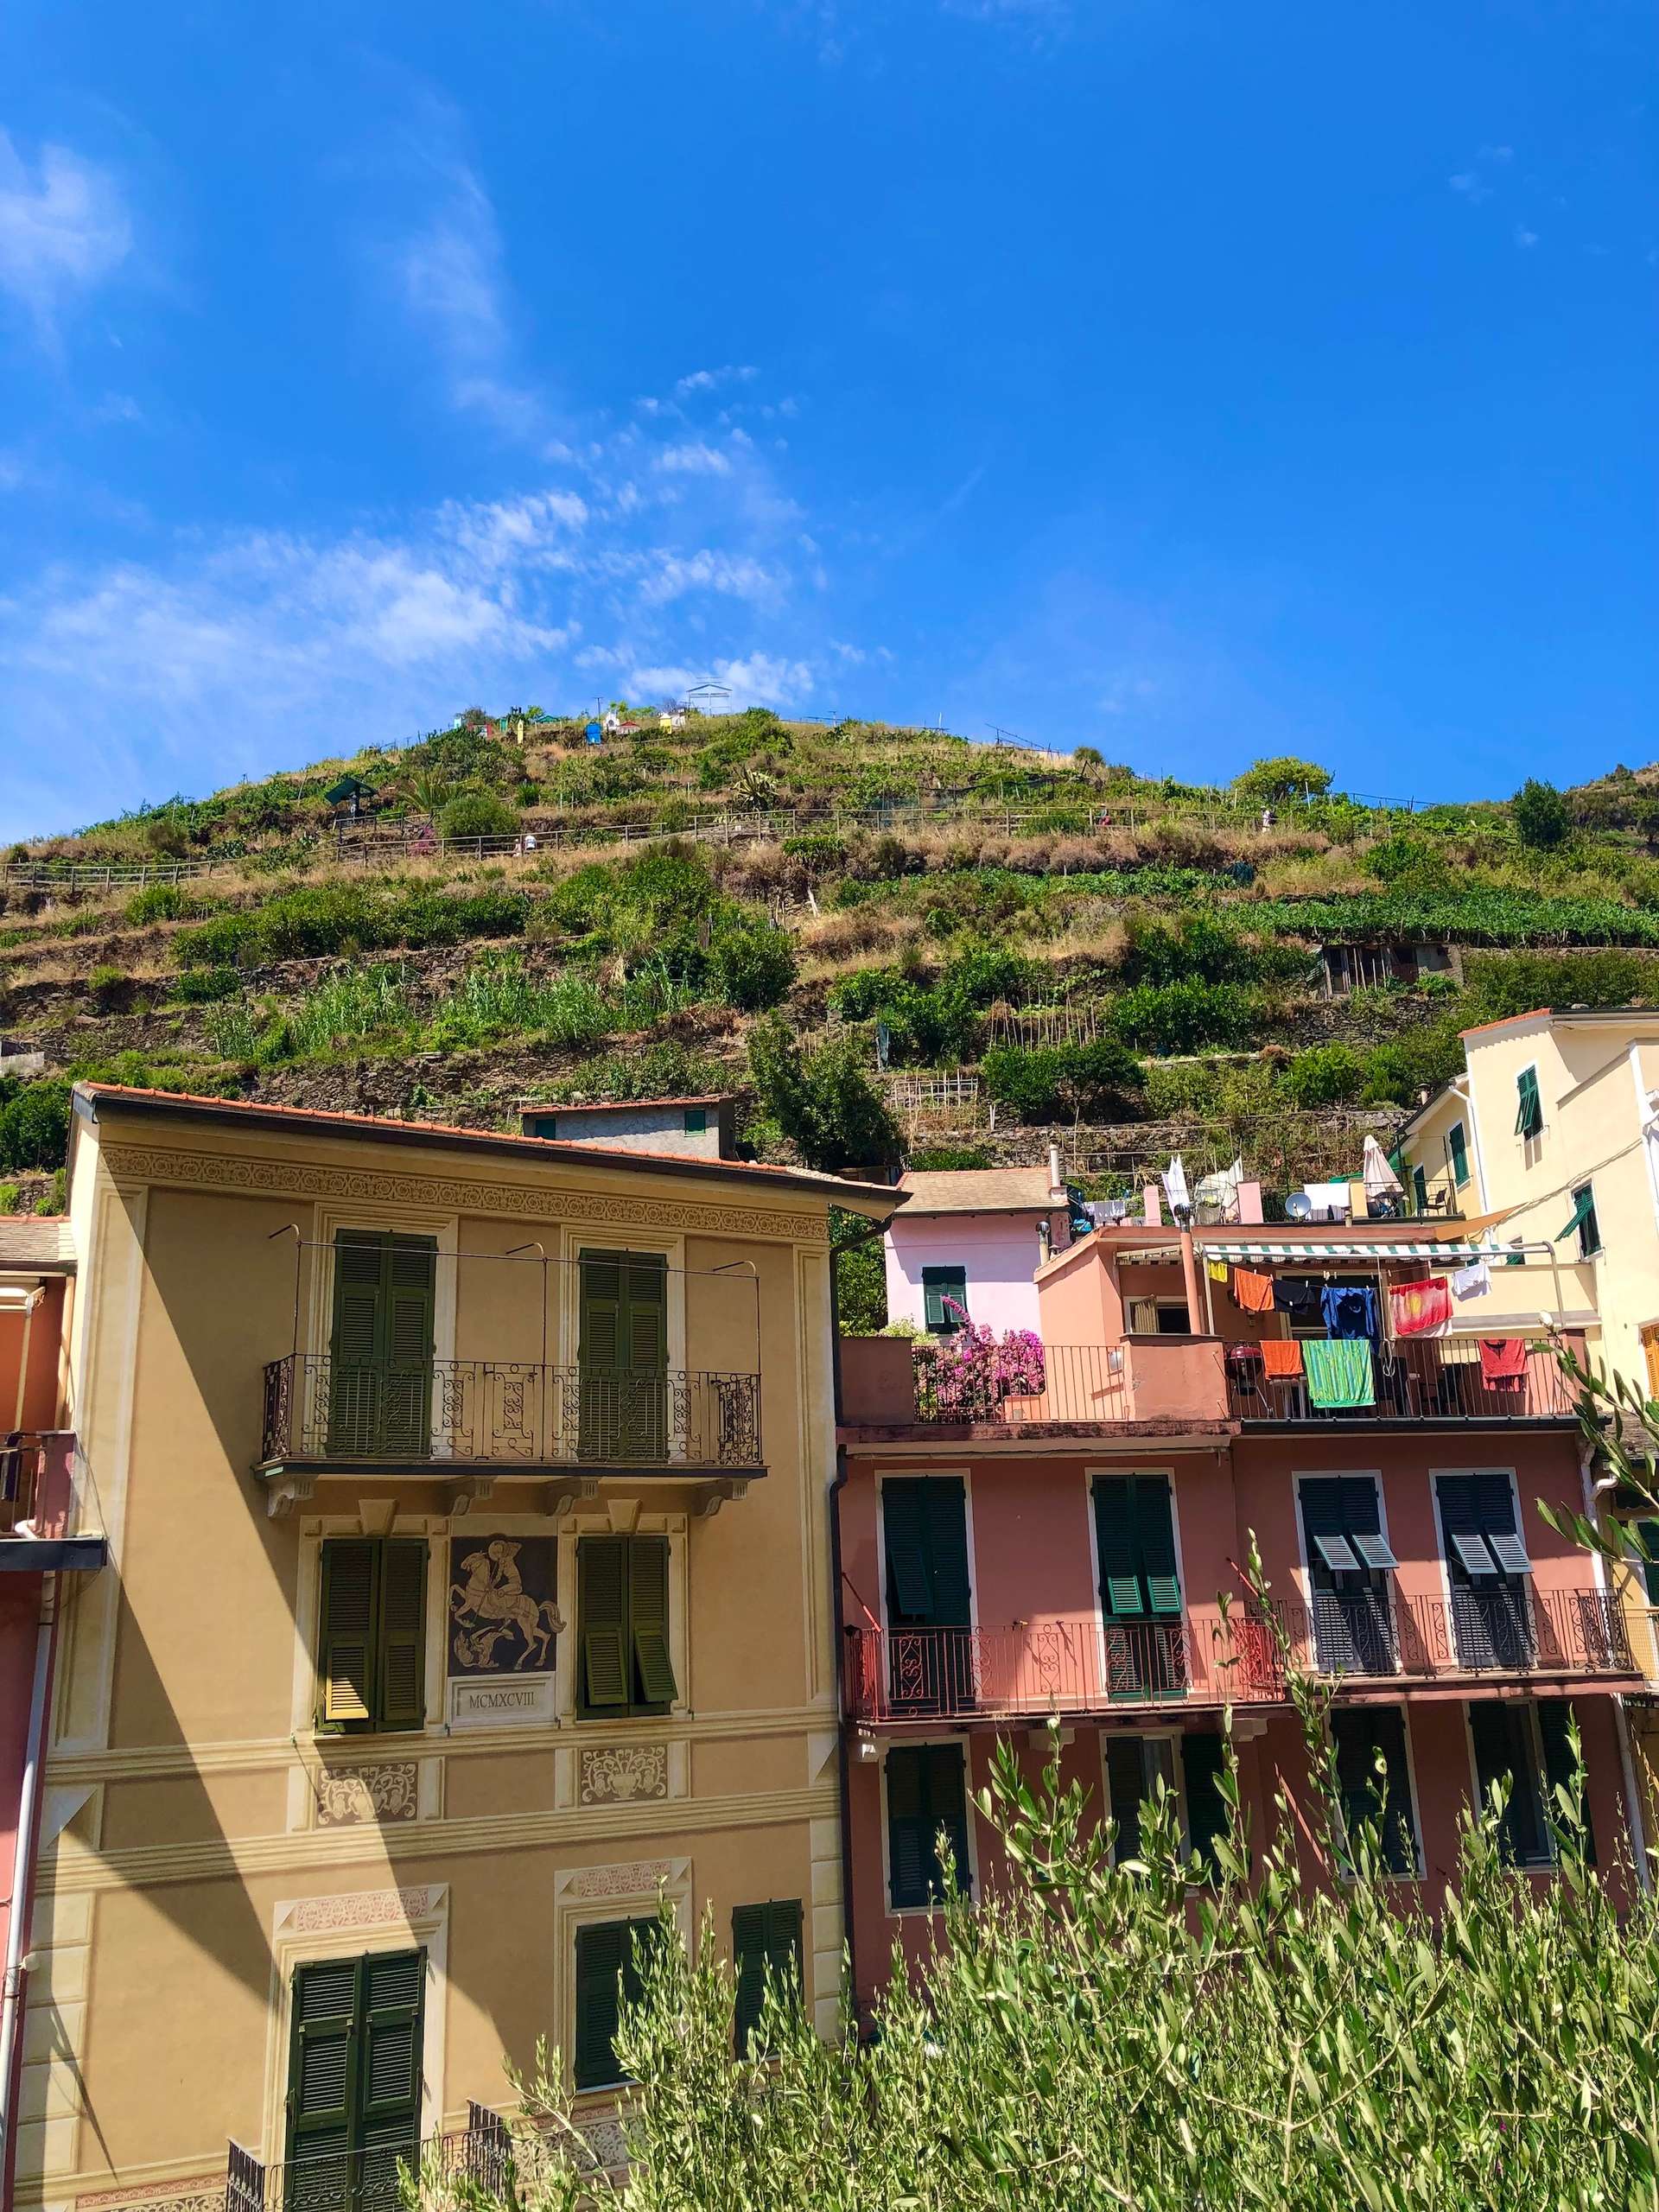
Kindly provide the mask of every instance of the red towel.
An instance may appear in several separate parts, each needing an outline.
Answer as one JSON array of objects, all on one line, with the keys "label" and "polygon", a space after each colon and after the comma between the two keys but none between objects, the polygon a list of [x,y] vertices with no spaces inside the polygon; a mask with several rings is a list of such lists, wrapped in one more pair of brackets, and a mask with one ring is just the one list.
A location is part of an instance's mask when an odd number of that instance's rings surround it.
[{"label": "red towel", "polygon": [[1271,1276],[1236,1266],[1232,1270],[1231,1290],[1234,1301],[1243,1310],[1254,1313],[1268,1313],[1274,1309],[1273,1282]]},{"label": "red towel", "polygon": [[1270,1379],[1282,1379],[1300,1376],[1303,1371],[1302,1343],[1298,1338],[1271,1338],[1262,1340],[1262,1348],[1264,1377]]},{"label": "red towel", "polygon": [[1515,1388],[1525,1378],[1529,1348],[1524,1339],[1481,1339],[1479,1344],[1479,1360],[1483,1383],[1488,1388]]},{"label": "red towel", "polygon": [[1394,1334],[1399,1338],[1446,1334],[1449,1329],[1452,1308],[1447,1278],[1438,1276],[1390,1287],[1389,1293]]}]

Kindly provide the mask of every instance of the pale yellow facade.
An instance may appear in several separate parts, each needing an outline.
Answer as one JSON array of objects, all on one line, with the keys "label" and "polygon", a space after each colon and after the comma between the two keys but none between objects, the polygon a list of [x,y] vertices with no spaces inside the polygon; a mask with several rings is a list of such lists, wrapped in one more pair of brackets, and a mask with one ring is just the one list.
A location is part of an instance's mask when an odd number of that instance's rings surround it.
[{"label": "pale yellow facade", "polygon": [[[231,2139],[268,2162],[284,2158],[291,1989],[304,1961],[417,1947],[424,1956],[421,2133],[460,2126],[469,2101],[504,2106],[503,2056],[526,2066],[542,2034],[571,2050],[576,1932],[589,1922],[649,1914],[664,1891],[688,1929],[707,1912],[724,1943],[739,1905],[800,1899],[805,1994],[826,2030],[836,2018],[843,1932],[828,1490],[835,1471],[828,1202],[880,1211],[880,1197],[821,1179],[403,1130],[396,1141],[350,1120],[174,1109],[105,1091],[79,1102],[70,1200],[82,1282],[71,1354],[74,1417],[109,1532],[112,1566],[71,1598],[58,1664],[25,2038],[18,2201],[200,2207],[222,2192]],[[655,1466],[592,1471],[593,1454],[541,1437],[524,1451],[518,1400],[493,1471],[442,1425],[398,1466],[265,1469],[266,1363],[327,1350],[333,1245],[341,1228],[430,1237],[436,1244],[436,1357],[547,1371],[575,1358],[574,1265],[588,1249],[659,1255],[667,1271],[669,1367],[678,1375],[759,1376],[760,1452],[667,1442]],[[331,1734],[317,1725],[321,1555],[330,1540],[390,1535],[428,1547],[421,1725],[384,1733]],[[672,1706],[645,1717],[579,1719],[577,1548],[588,1535],[665,1538]],[[557,1634],[493,1675],[457,1678],[459,1583],[493,1543],[544,1560]]]}]

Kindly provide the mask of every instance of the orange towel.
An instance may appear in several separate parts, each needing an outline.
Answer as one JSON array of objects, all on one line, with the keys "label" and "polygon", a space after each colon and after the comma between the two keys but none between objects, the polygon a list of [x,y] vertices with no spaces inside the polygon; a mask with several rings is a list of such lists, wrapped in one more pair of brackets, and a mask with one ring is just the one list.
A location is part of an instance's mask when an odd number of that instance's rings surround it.
[{"label": "orange towel", "polygon": [[1242,1310],[1253,1313],[1266,1313],[1274,1310],[1273,1281],[1269,1275],[1235,1266],[1231,1277],[1231,1292],[1235,1302]]},{"label": "orange towel", "polygon": [[1261,1347],[1266,1379],[1281,1379],[1300,1376],[1303,1371],[1302,1344],[1298,1338],[1263,1339]]}]

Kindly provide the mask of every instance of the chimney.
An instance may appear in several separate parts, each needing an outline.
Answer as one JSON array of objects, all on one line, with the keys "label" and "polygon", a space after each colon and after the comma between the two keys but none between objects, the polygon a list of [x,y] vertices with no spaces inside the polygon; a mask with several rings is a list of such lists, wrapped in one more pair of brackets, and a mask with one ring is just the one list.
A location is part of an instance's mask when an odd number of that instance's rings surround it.
[{"label": "chimney", "polygon": [[1066,1187],[1062,1171],[1060,1152],[1058,1144],[1051,1144],[1048,1148],[1049,1196],[1058,1203],[1063,1202],[1066,1196]]}]

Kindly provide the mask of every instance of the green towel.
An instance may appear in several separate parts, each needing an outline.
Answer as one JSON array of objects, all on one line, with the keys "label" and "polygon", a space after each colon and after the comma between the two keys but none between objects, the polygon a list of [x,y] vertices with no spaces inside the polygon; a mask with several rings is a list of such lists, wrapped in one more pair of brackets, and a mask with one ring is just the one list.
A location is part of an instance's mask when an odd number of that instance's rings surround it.
[{"label": "green towel", "polygon": [[1303,1346],[1304,1365],[1311,1404],[1319,1408],[1341,1408],[1370,1406],[1375,1402],[1371,1344],[1366,1338],[1334,1340],[1307,1340]]}]

